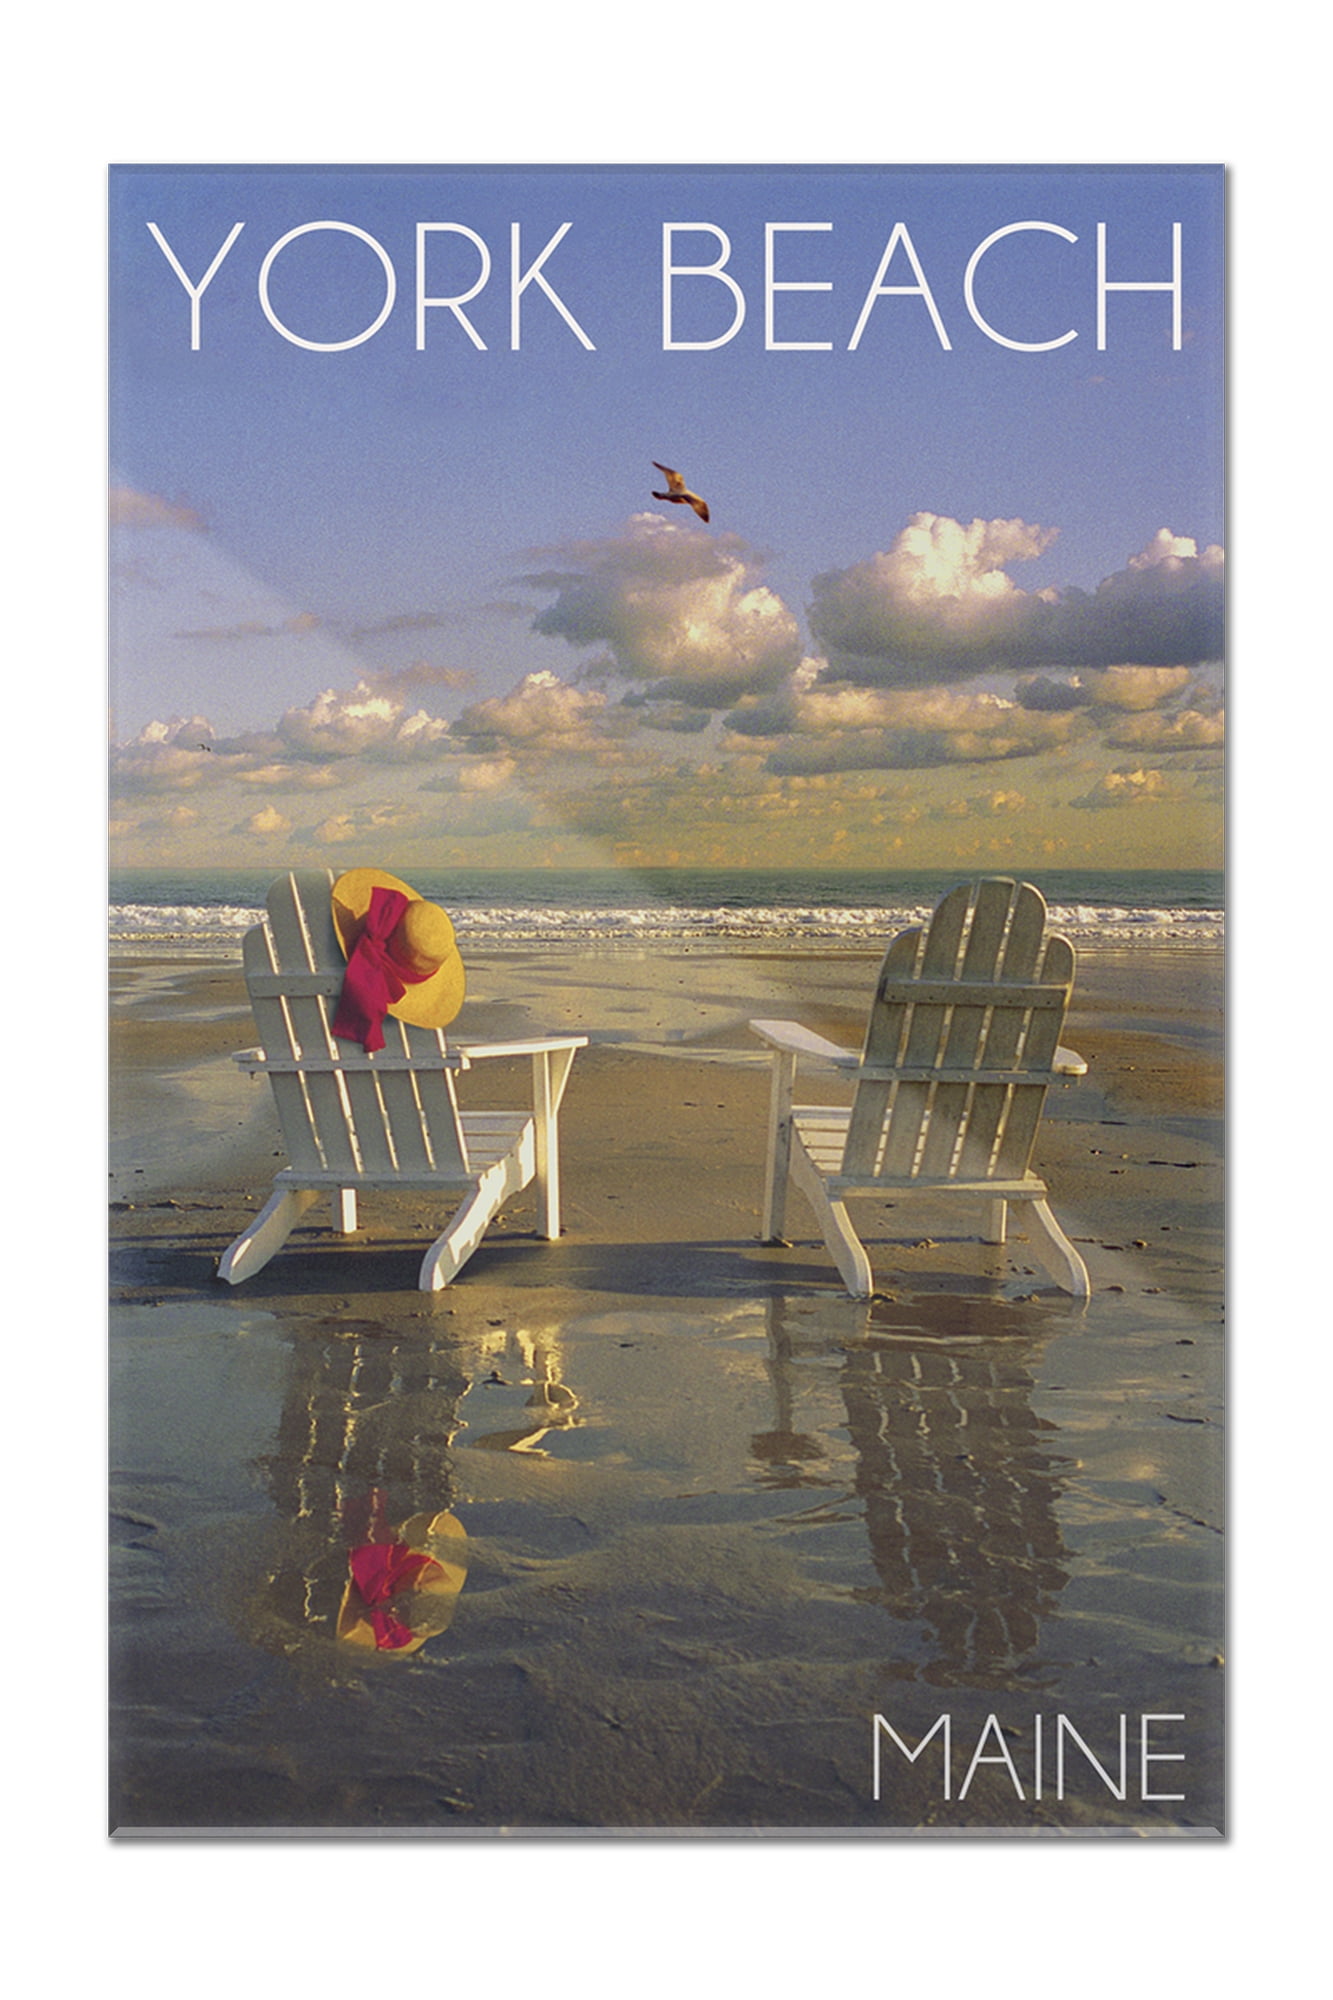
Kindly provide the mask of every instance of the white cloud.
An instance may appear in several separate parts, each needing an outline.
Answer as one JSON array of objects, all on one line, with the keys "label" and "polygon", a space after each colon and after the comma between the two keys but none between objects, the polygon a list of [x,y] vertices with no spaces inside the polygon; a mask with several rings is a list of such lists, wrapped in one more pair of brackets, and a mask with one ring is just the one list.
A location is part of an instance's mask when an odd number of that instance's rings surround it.
[{"label": "white cloud", "polygon": [[472,746],[482,751],[534,752],[591,750],[606,740],[608,730],[623,734],[631,723],[617,714],[601,690],[573,686],[546,669],[529,674],[506,695],[488,699],[465,708],[454,726],[455,743],[460,747]]},{"label": "white cloud", "polygon": [[374,840],[413,826],[420,818],[420,812],[414,807],[389,804],[357,807],[327,817],[312,830],[310,837],[318,846],[341,845],[354,840]]},{"label": "white cloud", "polygon": [[1099,670],[1087,669],[1064,680],[1053,680],[1044,674],[1018,684],[1014,695],[1025,707],[1048,710],[1082,708],[1102,710],[1144,711],[1157,708],[1179,696],[1190,684],[1194,676],[1191,666],[1144,667],[1120,664]]},{"label": "white cloud", "polygon": [[720,706],[749,690],[773,687],[796,665],[801,652],[797,621],[779,597],[759,581],[757,560],[736,537],[706,537],[652,513],[633,516],[620,537],[561,550],[564,566],[526,577],[527,587],[553,594],[556,601],[534,619],[534,630],[582,649],[601,647],[609,654],[610,671],[627,680],[649,684],[661,696]]},{"label": "white cloud", "polygon": [[919,691],[799,682],[772,696],[741,704],[726,719],[736,738],[778,738],[768,757],[769,769],[779,773],[927,768],[951,763],[984,762],[1036,755],[1067,740],[1076,723],[1072,712],[1032,711],[990,692],[960,691],[937,687]]},{"label": "white cloud", "polygon": [[503,756],[489,758],[468,756],[453,760],[442,768],[439,774],[426,782],[422,790],[444,791],[465,795],[475,795],[499,791],[513,782],[519,767],[514,758]]},{"label": "white cloud", "polygon": [[1171,751],[1189,751],[1221,748],[1225,741],[1225,716],[1220,712],[1203,713],[1192,708],[1169,715],[1157,713],[1130,717],[1108,732],[1107,740],[1113,747],[1152,751],[1153,755]]},{"label": "white cloud", "polygon": [[1159,770],[1139,768],[1131,771],[1116,771],[1105,774],[1086,794],[1071,801],[1072,806],[1083,809],[1104,809],[1162,801],[1166,794],[1166,780]]},{"label": "white cloud", "polygon": [[286,710],[277,725],[277,737],[291,755],[318,759],[363,757],[375,761],[408,761],[439,754],[449,735],[449,723],[418,710],[409,713],[404,703],[385,693],[377,693],[362,679],[350,693],[327,688],[304,707]]},{"label": "white cloud", "polygon": [[233,772],[239,782],[258,788],[288,791],[307,791],[331,789],[343,782],[342,775],[332,767],[300,765],[282,762],[265,762],[248,768],[238,765]]},{"label": "white cloud", "polygon": [[252,814],[245,824],[245,830],[251,834],[266,838],[284,837],[292,832],[292,822],[274,807],[268,806]]},{"label": "white cloud", "polygon": [[111,759],[111,783],[114,791],[155,793],[190,790],[217,776],[212,727],[202,716],[150,721],[129,744],[114,746]]},{"label": "white cloud", "polygon": [[866,562],[815,578],[811,631],[828,656],[830,676],[872,685],[923,686],[999,670],[1019,672],[1044,668],[1185,667],[1221,657],[1225,565],[1222,551],[1161,529],[1138,555],[1091,593],[1072,588],[1023,592],[1007,575],[1007,565],[1042,554],[1054,532],[1016,520],[958,522],[924,512],[912,517],[891,548]]},{"label": "white cloud", "polygon": [[515,740],[534,739],[550,734],[580,733],[589,718],[601,714],[607,706],[605,695],[598,691],[577,688],[546,669],[528,674],[507,696],[491,698],[467,709],[459,724],[470,733],[495,733]]}]

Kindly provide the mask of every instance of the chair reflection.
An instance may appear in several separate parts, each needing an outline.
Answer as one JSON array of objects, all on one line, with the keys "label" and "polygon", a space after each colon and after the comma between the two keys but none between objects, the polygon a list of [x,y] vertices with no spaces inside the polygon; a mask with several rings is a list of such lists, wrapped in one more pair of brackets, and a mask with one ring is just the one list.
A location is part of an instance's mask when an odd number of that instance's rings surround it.
[{"label": "chair reflection", "polygon": [[[533,1450],[549,1431],[577,1423],[577,1397],[562,1381],[562,1361],[554,1332],[490,1329],[473,1340],[423,1336],[419,1319],[351,1322],[292,1316],[283,1327],[291,1344],[274,1444],[262,1467],[275,1511],[263,1585],[253,1609],[259,1638],[289,1654],[314,1639],[347,1638],[349,1557],[358,1548],[400,1539],[411,1524],[427,1522],[436,1532],[421,1545],[439,1560],[443,1549],[465,1564],[461,1525],[448,1512],[457,1495],[456,1453],[464,1443],[489,1449]],[[508,1417],[514,1397],[520,1398],[522,1420],[494,1430],[477,1428],[475,1408],[463,1414],[464,1397],[493,1383],[508,1392],[495,1413]]]},{"label": "chair reflection", "polygon": [[[768,1306],[769,1365],[775,1392],[776,1430],[751,1440],[761,1483],[838,1488],[861,1509],[875,1580],[852,1584],[854,1599],[882,1606],[897,1622],[919,1627],[928,1647],[925,1678],[1009,1673],[1036,1654],[1043,1620],[1053,1613],[1070,1574],[1057,1514],[1063,1469],[1031,1404],[1042,1336],[1017,1330],[987,1334],[966,1329],[984,1323],[974,1302],[919,1300],[916,1325],[867,1322],[863,1338],[843,1340],[778,1298]],[[781,1478],[774,1475],[779,1439],[787,1441],[788,1454]],[[1002,1308],[989,1308],[991,1327],[1006,1325]],[[838,1433],[851,1442],[850,1476]],[[794,1414],[804,1404],[804,1430]]]}]

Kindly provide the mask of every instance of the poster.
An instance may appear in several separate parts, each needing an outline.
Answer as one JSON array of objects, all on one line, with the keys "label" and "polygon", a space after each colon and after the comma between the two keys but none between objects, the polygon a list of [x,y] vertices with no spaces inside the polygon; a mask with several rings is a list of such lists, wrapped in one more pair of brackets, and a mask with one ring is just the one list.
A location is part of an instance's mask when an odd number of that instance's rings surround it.
[{"label": "poster", "polygon": [[[1224,1825],[1221,1035],[1223,926],[1223,174],[1216,168],[518,168],[120,167],[111,173],[111,1147],[111,1820],[116,1832],[1218,1834]],[[422,1293],[415,1275],[444,1218],[428,1192],[365,1194],[351,1240],[317,1211],[243,1284],[218,1277],[285,1158],[269,1085],[230,1061],[256,1038],[239,955],[271,883],[290,870],[383,870],[449,911],[468,981],[459,1038],[581,1037],[561,1111],[562,1234],[545,1240],[530,1188],[504,1205],[451,1285]],[[1049,1092],[1035,1157],[1091,1295],[1060,1290],[1021,1233],[990,1245],[951,1206],[876,1199],[862,1217],[874,1295],[850,1298],[799,1192],[776,1244],[760,1241],[771,1060],[749,1022],[785,1018],[857,1047],[887,940],[974,877],[1032,881],[1078,958],[1065,1039],[1086,1065]],[[387,1548],[423,1559],[389,1598],[361,1588]],[[522,1064],[486,1075],[506,1109],[526,1083]]]}]

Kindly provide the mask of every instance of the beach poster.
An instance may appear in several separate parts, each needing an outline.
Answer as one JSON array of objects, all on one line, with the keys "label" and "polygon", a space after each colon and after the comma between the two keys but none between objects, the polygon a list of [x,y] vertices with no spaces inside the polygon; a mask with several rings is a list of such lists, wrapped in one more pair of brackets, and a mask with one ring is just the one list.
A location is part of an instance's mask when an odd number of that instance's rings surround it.
[{"label": "beach poster", "polygon": [[1213,166],[121,166],[110,172],[110,1825],[116,1834],[1215,1836],[1225,1831],[1223,1046],[1224,172]]}]

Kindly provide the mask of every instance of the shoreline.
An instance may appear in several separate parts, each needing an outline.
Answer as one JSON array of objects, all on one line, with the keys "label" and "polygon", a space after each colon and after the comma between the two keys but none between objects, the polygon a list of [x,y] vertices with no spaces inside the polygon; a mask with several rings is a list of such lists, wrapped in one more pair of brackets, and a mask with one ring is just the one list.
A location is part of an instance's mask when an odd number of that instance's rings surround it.
[{"label": "shoreline", "polygon": [[[566,1234],[542,1244],[521,1196],[443,1294],[415,1293],[415,1264],[438,1223],[422,1198],[367,1199],[355,1244],[306,1230],[247,1286],[219,1287],[212,1261],[266,1195],[278,1140],[268,1097],[227,1060],[254,1037],[238,963],[137,957],[112,962],[113,1507],[126,1526],[113,1595],[115,1817],[120,1828],[438,1829],[1208,1832],[1221,1826],[1222,1389],[1221,953],[1168,947],[1083,950],[1066,1040],[1089,1058],[1090,1076],[1052,1093],[1038,1151],[1054,1207],[1089,1262],[1094,1296],[1081,1312],[1024,1269],[1022,1241],[990,1253],[909,1203],[866,1234],[880,1290],[867,1307],[848,1300],[797,1196],[783,1249],[756,1241],[768,1075],[747,1019],[786,1014],[854,1043],[879,949],[698,949],[693,940],[639,954],[526,946],[472,954],[460,1035],[585,1031],[561,1119]],[[466,1529],[472,1561],[452,1627],[409,1661],[348,1663],[310,1609],[338,1557],[347,1511],[380,1487],[400,1515],[448,1505]],[[1183,1713],[1186,1802],[1117,1801],[1087,1764],[1064,1800],[1032,1797],[1032,1717],[1065,1712],[1106,1763],[1120,1713]],[[871,1719],[879,1712],[916,1740],[947,1710],[968,1758],[989,1713],[1025,1744],[1026,1774],[983,1762],[963,1803],[895,1753],[893,1797],[871,1797]]]},{"label": "shoreline", "polygon": [[[888,937],[879,929],[852,937],[841,931],[817,932],[801,930],[775,935],[771,924],[753,933],[683,935],[673,930],[623,935],[536,932],[513,939],[468,932],[460,923],[457,940],[468,955],[506,957],[534,950],[573,952],[609,957],[678,951],[692,954],[752,956],[882,955]],[[111,965],[166,958],[184,963],[240,962],[240,936],[199,939],[195,934],[165,932],[139,937],[111,936],[108,948]],[[1066,925],[1079,957],[1107,952],[1170,951],[1213,954],[1226,949],[1221,930],[1201,934],[1187,930],[1132,928],[1088,935]]]}]

